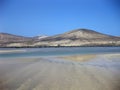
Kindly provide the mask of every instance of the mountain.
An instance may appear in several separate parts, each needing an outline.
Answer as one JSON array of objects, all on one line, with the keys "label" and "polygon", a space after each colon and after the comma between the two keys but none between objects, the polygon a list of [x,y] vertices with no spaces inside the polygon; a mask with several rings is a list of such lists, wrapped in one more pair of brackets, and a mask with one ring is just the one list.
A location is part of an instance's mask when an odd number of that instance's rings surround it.
[{"label": "mountain", "polygon": [[33,45],[39,45],[37,46],[42,45],[45,46],[43,45],[49,46],[47,45],[52,46],[119,46],[120,44],[120,37],[117,37],[113,36],[100,33],[92,30],[84,29],[76,29],[78,30],[73,30],[65,33],[53,36],[44,38],[42,39],[38,42]]},{"label": "mountain", "polygon": [[113,36],[100,33],[92,30],[84,29],[76,29],[78,30],[73,30],[65,33],[52,36],[37,36],[32,38],[19,36],[8,34],[0,33],[0,47],[32,47],[49,46],[120,46],[120,37]]}]

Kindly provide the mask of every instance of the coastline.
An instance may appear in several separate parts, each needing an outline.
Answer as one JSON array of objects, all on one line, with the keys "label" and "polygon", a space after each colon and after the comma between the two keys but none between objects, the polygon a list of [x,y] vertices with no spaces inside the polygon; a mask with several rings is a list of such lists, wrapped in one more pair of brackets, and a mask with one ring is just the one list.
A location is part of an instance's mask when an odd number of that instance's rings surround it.
[{"label": "coastline", "polygon": [[67,48],[78,47],[120,47],[120,45],[82,45],[84,46],[80,45],[82,46],[11,46],[7,47],[9,46],[5,46],[1,47],[0,45],[0,48],[16,48],[14,49],[21,48],[65,48],[63,47]]}]

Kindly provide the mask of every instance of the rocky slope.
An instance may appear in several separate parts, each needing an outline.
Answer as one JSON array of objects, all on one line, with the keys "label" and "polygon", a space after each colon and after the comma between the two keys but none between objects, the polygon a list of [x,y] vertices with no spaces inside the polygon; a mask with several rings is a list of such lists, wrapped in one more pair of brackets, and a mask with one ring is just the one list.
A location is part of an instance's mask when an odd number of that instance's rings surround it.
[{"label": "rocky slope", "polygon": [[100,33],[92,30],[84,29],[79,29],[75,30],[72,30],[72,31],[57,35],[48,37],[49,36],[38,39],[40,37],[37,37],[37,39],[33,37],[34,38],[32,38],[17,36],[9,34],[0,34],[0,47],[32,47],[49,46],[120,46],[120,37],[113,36]]}]

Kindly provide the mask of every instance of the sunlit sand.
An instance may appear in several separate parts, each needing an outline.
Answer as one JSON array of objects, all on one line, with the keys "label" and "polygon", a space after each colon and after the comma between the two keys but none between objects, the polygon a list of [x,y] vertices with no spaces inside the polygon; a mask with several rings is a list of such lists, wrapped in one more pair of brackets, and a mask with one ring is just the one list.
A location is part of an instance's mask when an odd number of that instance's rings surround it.
[{"label": "sunlit sand", "polygon": [[97,56],[94,54],[90,54],[88,55],[75,55],[67,56],[63,56],[59,57],[59,58],[67,60],[78,61],[80,62],[85,61],[91,60]]},{"label": "sunlit sand", "polygon": [[10,58],[6,58],[0,59],[0,90],[120,90],[120,55],[119,53],[117,54],[108,54],[88,55],[77,55],[69,56],[53,57],[55,56],[49,57],[32,57]]}]

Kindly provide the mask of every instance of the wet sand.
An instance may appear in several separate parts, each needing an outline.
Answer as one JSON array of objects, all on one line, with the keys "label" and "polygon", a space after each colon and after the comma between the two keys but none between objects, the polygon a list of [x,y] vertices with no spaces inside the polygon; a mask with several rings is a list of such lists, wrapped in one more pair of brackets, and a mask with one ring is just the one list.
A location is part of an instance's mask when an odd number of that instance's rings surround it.
[{"label": "wet sand", "polygon": [[[117,54],[105,54],[93,55],[92,57],[88,55],[84,56],[78,55],[77,56],[77,62],[73,58],[70,60],[67,60],[62,56],[62,58],[54,57],[38,57],[12,58],[5,59],[1,58],[0,61],[0,90],[120,90],[120,55],[119,53]],[[69,57],[69,59],[71,58],[71,56],[65,56],[68,58]],[[79,62],[79,57],[83,57],[81,58]],[[76,57],[76,56],[72,56],[73,57]]]},{"label": "wet sand", "polygon": [[0,54],[9,53],[14,53],[25,52],[27,50],[22,49],[24,50],[21,49],[19,50],[0,50]]}]

